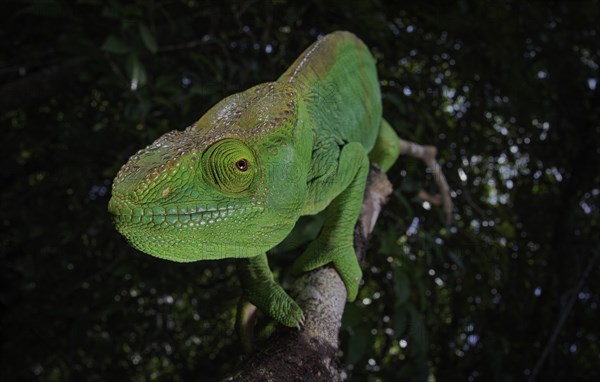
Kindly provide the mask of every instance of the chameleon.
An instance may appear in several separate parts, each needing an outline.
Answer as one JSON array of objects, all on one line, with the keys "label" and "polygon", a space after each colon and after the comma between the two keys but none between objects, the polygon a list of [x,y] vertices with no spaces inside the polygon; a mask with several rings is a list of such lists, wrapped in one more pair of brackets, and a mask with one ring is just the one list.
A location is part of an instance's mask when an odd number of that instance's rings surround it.
[{"label": "chameleon", "polygon": [[356,299],[362,275],[353,246],[354,227],[358,219],[365,190],[369,166],[375,163],[385,172],[393,165],[400,153],[399,137],[382,115],[381,95],[375,60],[366,45],[351,32],[336,31],[319,39],[306,49],[276,81],[264,83],[225,98],[212,107],[197,121],[187,128],[168,132],[132,156],[119,170],[114,180],[108,208],[116,228],[134,248],[149,255],[176,262],[187,262],[231,258],[237,259],[243,298],[280,323],[289,327],[301,327],[305,319],[302,310],[273,277],[266,253],[285,239],[301,216],[324,212],[325,218],[321,231],[292,266],[292,274],[297,275],[331,264],[345,283],[348,302]]}]

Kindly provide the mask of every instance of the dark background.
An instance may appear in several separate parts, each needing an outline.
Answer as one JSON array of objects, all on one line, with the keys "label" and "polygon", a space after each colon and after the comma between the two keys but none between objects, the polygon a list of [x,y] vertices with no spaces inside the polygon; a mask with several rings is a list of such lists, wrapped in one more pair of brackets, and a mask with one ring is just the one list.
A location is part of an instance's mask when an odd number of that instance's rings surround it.
[{"label": "dark background", "polygon": [[[421,162],[402,157],[389,173],[396,189],[379,222],[369,253],[359,300],[347,306],[342,334],[341,359],[351,381],[524,381],[535,376],[541,381],[600,381],[599,302],[599,202],[600,134],[598,68],[600,62],[599,1],[451,1],[425,2],[343,1],[322,2],[49,0],[3,2],[0,20],[1,225],[1,381],[216,381],[237,366],[242,352],[232,330],[239,291],[233,261],[174,264],[133,251],[113,228],[106,210],[112,179],[127,158],[165,132],[186,127],[224,96],[278,77],[301,51],[323,34],[340,29],[353,31],[367,43],[377,60],[386,118],[404,139],[439,147],[439,159],[453,191],[454,223],[446,228],[441,212],[415,197],[421,188],[435,193],[435,183]],[[319,219],[304,219],[291,239],[273,252],[272,262],[277,270],[285,269],[316,231]],[[273,330],[272,324],[264,317],[257,328],[262,340]]]}]

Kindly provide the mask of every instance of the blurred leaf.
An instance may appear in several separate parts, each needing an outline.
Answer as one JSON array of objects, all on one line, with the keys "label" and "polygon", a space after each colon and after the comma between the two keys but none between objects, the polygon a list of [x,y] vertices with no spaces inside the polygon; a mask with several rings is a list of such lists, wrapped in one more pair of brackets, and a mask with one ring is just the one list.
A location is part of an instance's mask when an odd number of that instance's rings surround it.
[{"label": "blurred leaf", "polygon": [[[169,93],[173,95],[180,95],[182,90],[180,78],[173,74],[160,74],[153,82],[153,88],[160,92],[164,92]],[[171,104],[174,101],[171,99]]]},{"label": "blurred leaf", "polygon": [[414,211],[411,204],[410,203],[401,191],[397,189],[397,190],[394,191],[393,195],[401,204],[403,208],[403,211],[405,211],[405,216],[412,218],[414,215]]},{"label": "blurred leaf", "polygon": [[207,86],[201,85],[194,85],[189,89],[190,94],[205,96],[213,93],[214,89]]},{"label": "blurred leaf", "polygon": [[31,1],[31,5],[18,11],[17,14],[21,14],[25,15],[28,14],[45,17],[50,17],[54,18],[57,17],[64,16],[65,11],[62,4],[58,1],[54,0],[45,0],[43,1]]},{"label": "blurred leaf", "polygon": [[158,47],[155,39],[153,35],[149,29],[144,23],[140,23],[139,26],[139,31],[142,39],[145,45],[148,49],[148,50],[154,54],[158,51]]},{"label": "blurred leaf", "polygon": [[113,35],[109,35],[100,48],[103,50],[111,53],[118,54],[123,54],[128,53],[131,49],[127,44],[117,37]]},{"label": "blurred leaf", "polygon": [[399,250],[397,242],[398,240],[398,234],[394,226],[390,226],[385,229],[386,230],[381,232],[380,237],[380,254],[385,255],[397,256]]},{"label": "blurred leaf", "polygon": [[414,305],[408,303],[408,313],[410,317],[410,325],[409,329],[410,337],[414,344],[418,352],[424,352],[427,346],[427,334],[423,315],[416,309]]},{"label": "blurred leaf", "polygon": [[406,108],[403,101],[396,95],[392,93],[388,92],[384,92],[383,94],[382,92],[382,99],[386,101],[388,101],[397,109],[399,113],[403,115],[406,114]]},{"label": "blurred leaf", "polygon": [[114,19],[118,19],[123,16],[122,15],[119,11],[119,9],[114,5],[116,4],[111,4],[109,3],[103,7],[101,14],[102,17],[107,18]]},{"label": "blurred leaf", "polygon": [[347,304],[344,310],[342,321],[342,327],[351,329],[358,326],[363,321],[364,315],[364,309],[359,306],[355,304]]},{"label": "blurred leaf", "polygon": [[395,338],[399,338],[399,337],[403,336],[406,331],[408,324],[408,320],[409,316],[407,306],[405,305],[396,305],[394,309],[394,313],[392,327],[394,331]]},{"label": "blurred leaf", "polygon": [[393,277],[394,285],[393,285],[395,297],[395,305],[403,305],[407,301],[410,294],[410,287],[408,275],[407,276],[406,272],[399,267],[395,267],[393,271]]},{"label": "blurred leaf", "polygon": [[405,193],[414,194],[416,194],[420,189],[421,191],[422,187],[421,181],[413,178],[408,178],[410,179],[405,179],[403,180],[401,185],[400,186],[400,190]]},{"label": "blurred leaf", "polygon": [[349,337],[347,349],[345,356],[347,362],[351,364],[355,363],[363,359],[369,349],[369,344],[372,340],[369,327],[364,324],[362,324],[354,328],[353,332]]},{"label": "blurred leaf", "polygon": [[141,87],[146,83],[147,78],[145,69],[143,65],[136,54],[130,54],[127,59],[126,64],[126,68],[129,75],[130,81],[130,86],[131,90],[136,90]]},{"label": "blurred leaf", "polygon": [[515,234],[515,229],[513,225],[506,221],[504,221],[500,224],[495,225],[495,230],[508,239],[513,239]]}]

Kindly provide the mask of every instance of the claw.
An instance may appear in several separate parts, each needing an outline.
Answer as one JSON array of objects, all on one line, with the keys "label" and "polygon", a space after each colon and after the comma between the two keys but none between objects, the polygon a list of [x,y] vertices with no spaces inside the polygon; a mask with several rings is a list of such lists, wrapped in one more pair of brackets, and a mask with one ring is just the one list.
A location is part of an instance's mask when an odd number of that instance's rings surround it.
[{"label": "claw", "polygon": [[301,315],[298,320],[298,323],[294,326],[299,330],[301,330],[303,327],[305,323],[306,318],[304,314],[305,313],[301,313]]}]

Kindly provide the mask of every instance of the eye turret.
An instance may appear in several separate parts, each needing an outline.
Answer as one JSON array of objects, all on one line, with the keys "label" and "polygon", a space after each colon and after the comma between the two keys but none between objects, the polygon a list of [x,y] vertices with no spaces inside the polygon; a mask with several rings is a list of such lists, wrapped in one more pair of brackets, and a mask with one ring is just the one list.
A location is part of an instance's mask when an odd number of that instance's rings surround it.
[{"label": "eye turret", "polygon": [[256,175],[256,161],[252,152],[248,146],[239,140],[233,139],[224,139],[216,142],[207,149],[203,155],[201,161],[203,172],[206,179],[222,192],[227,194],[234,195],[243,193],[249,189]]}]

